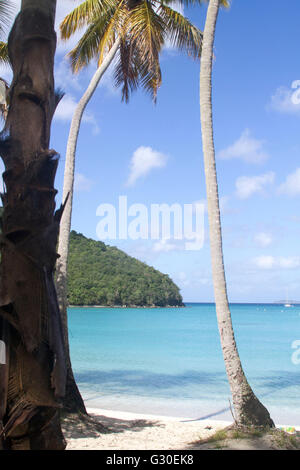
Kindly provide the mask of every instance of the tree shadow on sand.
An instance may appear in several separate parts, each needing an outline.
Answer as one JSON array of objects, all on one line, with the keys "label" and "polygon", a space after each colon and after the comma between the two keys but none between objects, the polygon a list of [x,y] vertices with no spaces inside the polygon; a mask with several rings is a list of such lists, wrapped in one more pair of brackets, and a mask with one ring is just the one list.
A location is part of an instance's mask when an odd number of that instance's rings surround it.
[{"label": "tree shadow on sand", "polygon": [[90,414],[90,420],[83,420],[78,419],[78,415],[69,415],[63,418],[62,422],[63,432],[66,439],[89,438],[97,438],[100,434],[117,433],[121,433],[127,431],[138,432],[147,427],[159,426],[163,426],[163,424],[156,421],[151,421],[143,419],[128,420],[100,415],[96,415]]}]

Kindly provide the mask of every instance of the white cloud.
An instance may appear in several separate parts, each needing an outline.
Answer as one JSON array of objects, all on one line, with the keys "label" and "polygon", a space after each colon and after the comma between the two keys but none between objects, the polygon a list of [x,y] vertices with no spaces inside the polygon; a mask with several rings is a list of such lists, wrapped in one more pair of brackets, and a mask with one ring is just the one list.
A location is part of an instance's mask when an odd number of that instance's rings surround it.
[{"label": "white cloud", "polygon": [[269,246],[272,242],[272,236],[269,234],[264,232],[260,232],[255,235],[254,240],[257,245],[261,247],[265,247]]},{"label": "white cloud", "polygon": [[[56,111],[54,115],[54,119],[67,122],[72,120],[77,104],[77,103],[72,95],[67,94],[63,98],[58,105]],[[82,118],[82,122],[90,124],[93,126],[93,134],[99,134],[99,128],[96,120],[93,114],[85,111]]]},{"label": "white cloud", "polygon": [[283,269],[292,269],[299,268],[300,266],[300,258],[299,256],[296,256],[292,257],[280,257],[278,260],[279,267]]},{"label": "white cloud", "polygon": [[153,251],[156,252],[168,252],[180,249],[179,245],[178,244],[170,243],[167,239],[163,239],[156,242],[154,243],[153,247]]},{"label": "white cloud", "polygon": [[55,65],[54,75],[55,77],[55,86],[61,88],[63,91],[66,87],[72,88],[76,91],[82,91],[82,87],[79,81],[79,75],[73,74],[70,65],[69,61],[65,58],[60,60]]},{"label": "white cloud", "polygon": [[88,178],[82,174],[81,173],[77,173],[75,174],[74,189],[76,191],[90,191],[90,190],[93,185],[93,181]]},{"label": "white cloud", "polygon": [[282,194],[286,194],[290,196],[295,196],[299,194],[300,194],[300,168],[299,168],[295,170],[295,172],[287,176],[286,181],[279,186],[278,191],[278,192]]},{"label": "white cloud", "polygon": [[269,184],[273,184],[275,176],[274,172],[269,172],[262,175],[252,177],[248,177],[244,176],[237,178],[236,183],[236,192],[237,196],[241,199],[245,199],[256,193],[263,193],[264,187]]},{"label": "white cloud", "polygon": [[190,285],[190,280],[185,272],[182,271],[180,272],[174,276],[177,282],[180,286],[184,286],[185,287]]},{"label": "white cloud", "polygon": [[130,174],[127,181],[127,185],[130,186],[134,184],[139,178],[147,175],[152,169],[165,167],[168,157],[162,153],[154,150],[150,147],[140,146],[133,154],[130,164]]},{"label": "white cloud", "polygon": [[72,118],[77,105],[77,104],[74,98],[70,95],[65,95],[58,105],[54,116],[54,119],[56,119],[64,121],[71,121]]},{"label": "white cloud", "polygon": [[271,102],[268,106],[268,108],[284,114],[289,114],[300,115],[300,104],[298,99],[295,99],[297,91],[297,82],[292,82],[292,88],[290,88],[283,86],[278,87],[274,94],[271,98]]},{"label": "white cloud", "polygon": [[256,267],[266,270],[275,268],[282,269],[295,269],[300,267],[300,256],[283,257],[263,256],[259,256],[261,257],[254,258],[253,262]]},{"label": "white cloud", "polygon": [[269,154],[264,150],[264,146],[265,142],[263,140],[259,140],[252,137],[249,129],[246,129],[242,134],[239,139],[227,148],[222,150],[218,153],[218,157],[225,160],[229,159],[233,159],[237,158],[245,161],[245,162],[257,164],[265,161],[269,158]]},{"label": "white cloud", "polygon": [[261,269],[270,269],[274,267],[275,263],[275,258],[272,256],[260,256],[258,257],[257,257],[253,260],[256,267],[260,268]]}]

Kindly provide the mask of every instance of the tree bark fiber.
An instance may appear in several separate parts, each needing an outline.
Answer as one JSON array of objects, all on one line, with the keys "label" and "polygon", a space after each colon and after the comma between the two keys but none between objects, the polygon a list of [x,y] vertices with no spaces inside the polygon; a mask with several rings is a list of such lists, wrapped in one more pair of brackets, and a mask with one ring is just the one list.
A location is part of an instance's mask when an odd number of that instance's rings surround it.
[{"label": "tree bark fiber", "polygon": [[54,150],[49,150],[50,128],[53,115],[59,99],[54,92],[53,70],[56,41],[54,26],[56,0],[24,0],[9,36],[8,47],[14,75],[10,95],[10,107],[5,128],[1,135],[0,153],[5,165],[4,179],[5,190],[2,196],[4,209],[2,223],[0,281],[0,337],[6,345],[7,361],[0,366],[0,447],[7,449],[65,449],[65,442],[61,431],[59,411],[65,393],[66,370],[62,328],[53,276],[54,269],[57,258],[56,247],[62,208],[55,212],[55,196],[54,181],[59,157]]}]

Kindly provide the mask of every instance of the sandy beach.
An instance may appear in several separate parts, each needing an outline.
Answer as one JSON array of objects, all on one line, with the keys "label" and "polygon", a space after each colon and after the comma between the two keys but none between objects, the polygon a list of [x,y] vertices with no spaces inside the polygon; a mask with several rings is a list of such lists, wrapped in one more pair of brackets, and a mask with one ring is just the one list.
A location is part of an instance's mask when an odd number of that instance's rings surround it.
[{"label": "sandy beach", "polygon": [[218,430],[227,426],[232,423],[225,421],[216,421],[208,420],[198,421],[181,418],[159,416],[139,414],[109,410],[97,409],[88,409],[89,414],[99,420],[102,424],[108,428],[110,432],[99,435],[85,435],[84,430],[71,428],[64,433],[68,443],[67,449],[72,450],[76,449],[89,450],[148,450],[180,449],[191,448],[192,442],[208,437]]},{"label": "sandy beach", "polygon": [[[199,450],[213,447],[204,445],[198,441],[208,439],[218,431],[226,428],[232,424],[228,421],[206,420],[191,420],[184,418],[169,417],[138,414],[102,409],[88,409],[89,414],[108,429],[103,433],[92,431],[80,423],[72,422],[64,425],[64,432],[67,443],[67,450]],[[252,450],[277,449],[276,445],[267,438],[254,438],[250,439],[236,439],[230,443],[230,449],[245,449]],[[299,432],[300,427],[296,427]]]}]

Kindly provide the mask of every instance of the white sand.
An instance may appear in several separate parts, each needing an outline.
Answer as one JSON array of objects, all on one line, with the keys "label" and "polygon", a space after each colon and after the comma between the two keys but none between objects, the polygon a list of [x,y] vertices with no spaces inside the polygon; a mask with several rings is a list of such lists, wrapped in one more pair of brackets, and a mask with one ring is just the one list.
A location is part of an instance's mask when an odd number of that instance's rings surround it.
[{"label": "white sand", "polygon": [[[216,420],[197,420],[184,418],[149,415],[117,411],[101,409],[89,408],[88,413],[109,429],[109,433],[100,433],[91,431],[85,427],[70,425],[65,431],[65,436],[68,443],[67,450],[74,450],[173,450],[188,450],[197,449],[197,441],[207,438],[214,434],[217,430],[224,429],[233,422]],[[300,432],[300,425],[295,428]],[[280,424],[275,427],[281,427]]]},{"label": "white sand", "polygon": [[100,422],[109,428],[112,432],[90,436],[85,433],[80,431],[67,433],[66,437],[68,442],[67,449],[96,450],[148,450],[193,449],[192,443],[199,440],[210,436],[218,430],[224,428],[232,423],[225,421],[204,420],[196,421],[191,419],[138,414],[118,411],[99,409],[88,409],[89,414],[98,418]]}]

